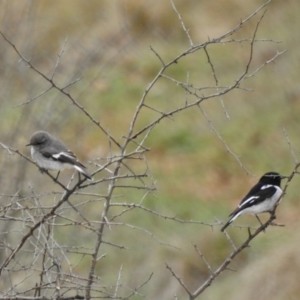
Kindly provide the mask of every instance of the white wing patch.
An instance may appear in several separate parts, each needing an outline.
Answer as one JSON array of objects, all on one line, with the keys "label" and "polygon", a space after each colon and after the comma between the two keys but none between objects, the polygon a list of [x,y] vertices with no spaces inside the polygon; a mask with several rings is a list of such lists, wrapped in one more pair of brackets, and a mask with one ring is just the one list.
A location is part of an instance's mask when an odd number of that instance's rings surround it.
[{"label": "white wing patch", "polygon": [[274,187],[274,185],[265,185],[261,187],[261,191],[262,190],[266,189],[270,187]]},{"label": "white wing patch", "polygon": [[244,206],[244,205],[256,199],[261,198],[258,196],[252,196],[247,199],[242,203],[237,206],[240,208]]},{"label": "white wing patch", "polygon": [[66,152],[61,152],[59,153],[51,156],[55,157],[53,158],[59,159],[61,157],[68,157],[73,160],[75,159],[75,157]]}]

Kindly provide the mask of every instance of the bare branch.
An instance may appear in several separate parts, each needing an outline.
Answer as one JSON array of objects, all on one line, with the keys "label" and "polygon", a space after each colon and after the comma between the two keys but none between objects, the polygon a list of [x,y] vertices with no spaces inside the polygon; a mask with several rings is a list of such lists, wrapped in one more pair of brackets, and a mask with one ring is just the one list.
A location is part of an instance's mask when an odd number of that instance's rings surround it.
[{"label": "bare branch", "polygon": [[179,20],[181,24],[182,29],[183,29],[187,36],[190,43],[190,46],[193,47],[194,45],[190,36],[188,28],[187,30],[180,14],[177,9],[173,1],[172,0],[170,1],[173,8],[173,9],[177,15]]},{"label": "bare branch", "polygon": [[191,293],[183,282],[180,277],[177,276],[170,266],[169,267],[167,263],[166,266],[166,268],[170,271],[172,275],[179,283],[185,290],[188,294],[191,298],[192,297],[192,293]]},{"label": "bare branch", "polygon": [[239,157],[231,150],[227,144],[218,131],[214,126],[212,122],[207,115],[203,109],[202,109],[201,105],[198,105],[198,107],[201,112],[207,121],[209,125],[212,130],[218,137],[221,142],[222,142],[226,149],[235,159],[244,170],[246,173],[251,175],[254,176],[243,164]]}]

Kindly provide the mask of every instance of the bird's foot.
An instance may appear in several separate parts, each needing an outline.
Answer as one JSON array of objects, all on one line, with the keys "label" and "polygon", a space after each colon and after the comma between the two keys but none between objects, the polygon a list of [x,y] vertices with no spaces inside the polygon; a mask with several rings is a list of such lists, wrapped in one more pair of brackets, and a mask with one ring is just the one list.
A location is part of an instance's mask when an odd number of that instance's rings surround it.
[{"label": "bird's foot", "polygon": [[60,172],[59,170],[55,179],[57,181],[60,174]]}]

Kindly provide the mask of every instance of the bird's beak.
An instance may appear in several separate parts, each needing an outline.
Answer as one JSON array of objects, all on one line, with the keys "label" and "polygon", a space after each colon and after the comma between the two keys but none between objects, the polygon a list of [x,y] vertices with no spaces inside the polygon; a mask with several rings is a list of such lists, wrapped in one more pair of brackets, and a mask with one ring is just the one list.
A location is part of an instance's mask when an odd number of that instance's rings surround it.
[{"label": "bird's beak", "polygon": [[281,175],[280,176],[281,179],[289,178],[291,176]]},{"label": "bird's beak", "polygon": [[30,142],[29,144],[24,145],[26,146],[31,146]]}]

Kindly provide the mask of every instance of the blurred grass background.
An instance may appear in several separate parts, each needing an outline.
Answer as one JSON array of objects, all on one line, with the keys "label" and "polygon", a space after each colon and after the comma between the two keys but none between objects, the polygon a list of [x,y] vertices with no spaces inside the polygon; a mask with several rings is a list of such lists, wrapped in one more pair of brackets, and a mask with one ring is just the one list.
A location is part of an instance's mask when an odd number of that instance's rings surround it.
[{"label": "blurred grass background", "polygon": [[[255,177],[247,175],[213,132],[198,109],[190,109],[160,123],[152,133],[146,144],[152,150],[147,154],[148,164],[158,187],[155,197],[147,196],[144,205],[168,215],[211,223],[216,218],[224,221],[243,196],[262,174],[272,170],[287,174],[293,169],[294,161],[285,137],[285,128],[297,157],[300,149],[299,132],[299,52],[300,40],[298,32],[300,3],[296,0],[283,1],[275,0],[267,8],[267,13],[259,28],[258,37],[281,41],[277,43],[267,42],[256,44],[254,51],[254,67],[273,57],[276,51],[289,50],[244,84],[252,92],[236,91],[222,97],[231,119],[226,117],[218,99],[207,100],[203,107],[222,137]],[[149,44],[167,61],[188,48],[189,44],[169,1],[151,1],[117,0],[89,1],[68,0],[52,2],[42,0],[22,2],[12,0],[0,2],[0,18],[1,30],[34,65],[47,75],[52,73],[58,54],[66,40],[66,48],[56,72],[55,81],[60,87],[81,76],[80,81],[68,89],[75,98],[119,140],[126,134],[135,108],[143,92],[160,68],[160,62],[150,49]],[[115,281],[121,264],[128,286],[137,286],[137,278],[146,280],[146,274],[155,273],[145,292],[152,299],[171,299],[175,293],[183,298],[184,293],[165,268],[165,262],[171,265],[192,290],[210,274],[194,250],[192,243],[196,243],[214,269],[230,254],[230,246],[218,228],[179,224],[159,219],[144,212],[127,214],[123,221],[147,228],[160,239],[181,249],[177,250],[159,245],[149,235],[121,226],[107,237],[131,247],[130,251],[121,250],[111,253],[110,247],[106,249],[109,254],[98,271],[105,282]],[[105,136],[97,131],[87,118],[57,91],[52,90],[26,105],[15,107],[47,89],[47,83],[23,63],[3,38],[0,47],[0,95],[1,141],[29,155],[29,150],[24,147],[35,130],[44,129],[65,141],[83,162],[108,155],[109,146]],[[243,251],[232,264],[237,272],[226,272],[199,299],[248,299],[299,299],[300,289],[297,280],[300,270],[298,229],[300,225],[297,182],[296,177],[277,213],[279,223],[285,223],[285,228],[273,227],[253,241],[251,249]],[[233,28],[237,23],[265,2],[261,1],[218,1],[174,0],[195,44],[217,37]],[[1,150],[1,165],[0,186],[2,195],[14,193],[18,190],[25,194],[29,192],[29,184],[42,193],[53,189],[53,184],[34,167],[18,157],[8,155]],[[222,85],[232,81],[241,71],[247,60],[249,47],[243,44],[227,45],[209,48]],[[192,82],[199,86],[213,84],[211,71],[204,55],[200,53],[186,58],[167,72],[175,78],[185,81],[188,71]],[[149,101],[161,108],[171,108],[186,99],[180,87],[161,79],[149,95]],[[247,24],[236,38],[251,38],[256,19]],[[237,244],[246,238],[248,232],[235,228],[229,230]],[[120,202],[139,202],[143,193],[127,192]],[[74,240],[81,236],[80,242],[93,245],[93,236],[77,231]],[[236,224],[257,226],[255,218],[244,216]],[[154,118],[150,113],[139,120],[139,128]],[[87,206],[84,210],[96,219],[97,213]],[[133,264],[135,272],[131,278]]]}]

